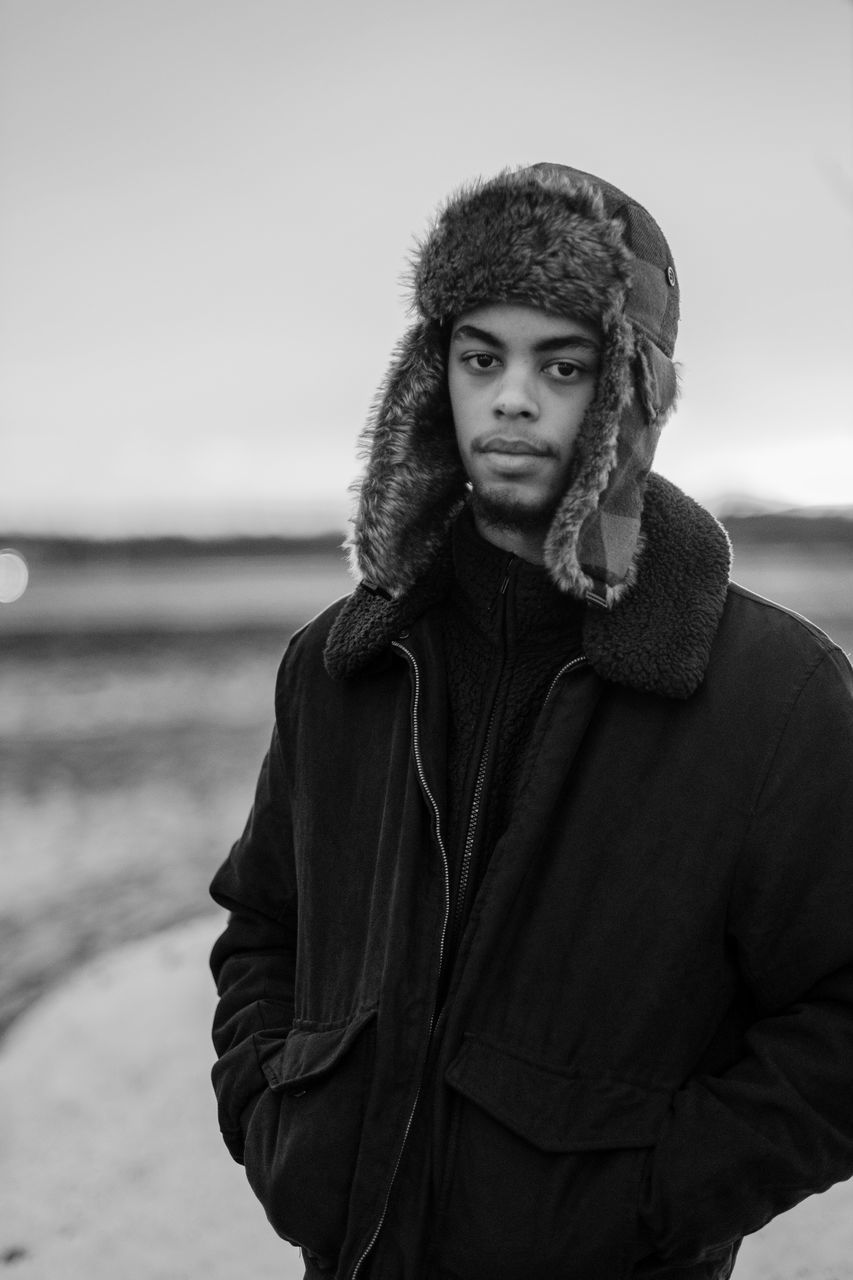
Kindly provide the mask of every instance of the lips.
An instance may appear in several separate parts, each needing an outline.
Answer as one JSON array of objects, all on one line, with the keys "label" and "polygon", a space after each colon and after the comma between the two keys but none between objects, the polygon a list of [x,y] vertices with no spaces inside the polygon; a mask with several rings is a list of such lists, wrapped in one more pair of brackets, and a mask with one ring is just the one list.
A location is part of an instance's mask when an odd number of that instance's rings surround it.
[{"label": "lips", "polygon": [[486,453],[493,453],[513,455],[524,455],[540,457],[549,455],[550,451],[547,447],[538,443],[520,438],[497,436],[490,436],[483,440],[475,442],[473,446],[475,451]]}]

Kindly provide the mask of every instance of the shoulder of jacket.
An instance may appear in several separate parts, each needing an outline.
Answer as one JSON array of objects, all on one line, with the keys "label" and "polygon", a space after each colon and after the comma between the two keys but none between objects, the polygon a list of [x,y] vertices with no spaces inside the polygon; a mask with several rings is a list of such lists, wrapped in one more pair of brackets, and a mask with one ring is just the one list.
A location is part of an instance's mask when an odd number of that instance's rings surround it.
[{"label": "shoulder of jacket", "polygon": [[828,672],[839,672],[843,682],[853,683],[853,670],[848,656],[835,641],[811,620],[785,605],[766,598],[734,581],[730,584],[720,629],[719,648],[725,651],[728,645],[745,660],[748,654],[753,653],[759,666],[781,678],[796,678],[822,667]]},{"label": "shoulder of jacket", "polygon": [[291,634],[285,650],[285,658],[291,655],[297,657],[309,653],[319,645],[321,652],[328,634],[340,612],[345,608],[353,592],[338,598],[326,606],[318,613],[295,629]]},{"label": "shoulder of jacket", "polygon": [[826,633],[808,618],[788,606],[763,596],[732,579],[729,585],[729,596],[735,608],[740,609],[746,614],[753,612],[756,618],[764,625],[770,628],[777,627],[790,637],[796,637],[809,648],[815,644],[822,649],[834,648],[838,647]]},{"label": "shoulder of jacket", "polygon": [[323,667],[323,657],[329,634],[334,628],[337,620],[346,609],[354,593],[350,593],[335,600],[313,617],[297,628],[289,637],[279,667],[277,683],[279,687],[289,680],[296,681],[312,678],[312,672],[322,673]]}]

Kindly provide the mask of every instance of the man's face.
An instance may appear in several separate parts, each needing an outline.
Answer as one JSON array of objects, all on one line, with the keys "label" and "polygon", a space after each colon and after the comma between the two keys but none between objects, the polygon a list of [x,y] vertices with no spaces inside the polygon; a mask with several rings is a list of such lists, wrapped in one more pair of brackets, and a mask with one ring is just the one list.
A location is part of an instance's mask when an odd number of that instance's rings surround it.
[{"label": "man's face", "polygon": [[[594,395],[602,340],[597,327],[585,321],[556,316],[522,304],[487,304],[460,315],[453,324],[448,357],[448,380],[458,448],[473,491],[474,514],[482,531],[488,538],[490,529],[519,534],[528,548],[540,548],[557,505],[566,490],[573,449],[584,414]],[[508,546],[505,538],[491,539]]]}]

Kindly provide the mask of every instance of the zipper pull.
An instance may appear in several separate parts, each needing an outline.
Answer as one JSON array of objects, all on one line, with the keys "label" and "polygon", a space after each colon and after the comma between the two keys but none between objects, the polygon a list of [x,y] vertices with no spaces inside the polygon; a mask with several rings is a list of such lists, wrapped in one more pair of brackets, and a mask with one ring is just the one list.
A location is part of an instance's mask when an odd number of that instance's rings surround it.
[{"label": "zipper pull", "polygon": [[506,564],[503,579],[499,591],[499,595],[505,595],[509,584],[511,568],[516,558],[515,555],[511,555]]}]

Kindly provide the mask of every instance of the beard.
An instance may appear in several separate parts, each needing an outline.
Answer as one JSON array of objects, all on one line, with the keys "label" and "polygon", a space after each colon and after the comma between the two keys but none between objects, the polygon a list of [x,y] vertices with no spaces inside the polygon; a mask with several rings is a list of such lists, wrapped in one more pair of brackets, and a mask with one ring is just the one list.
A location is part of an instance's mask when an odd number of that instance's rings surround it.
[{"label": "beard", "polygon": [[472,486],[471,506],[475,517],[486,526],[509,533],[534,534],[547,533],[560,501],[560,496],[537,502],[525,502],[513,493],[509,487],[498,486],[484,487]]}]

